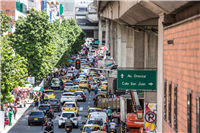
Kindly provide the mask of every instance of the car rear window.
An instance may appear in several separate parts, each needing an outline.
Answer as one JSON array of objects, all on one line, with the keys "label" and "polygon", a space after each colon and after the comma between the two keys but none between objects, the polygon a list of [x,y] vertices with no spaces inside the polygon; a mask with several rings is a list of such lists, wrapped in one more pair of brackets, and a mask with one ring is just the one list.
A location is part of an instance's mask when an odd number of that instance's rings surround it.
[{"label": "car rear window", "polygon": [[54,93],[53,91],[45,91],[44,93],[48,95],[50,95]]},{"label": "car rear window", "polygon": [[103,85],[108,85],[108,83],[103,83]]},{"label": "car rear window", "polygon": [[52,79],[52,83],[59,83],[59,79]]},{"label": "car rear window", "polygon": [[74,117],[74,113],[64,113],[63,112],[62,117]]},{"label": "car rear window", "polygon": [[66,83],[73,83],[73,81],[66,81]]},{"label": "car rear window", "polygon": [[63,96],[76,96],[74,94],[68,93],[67,94],[63,94]]},{"label": "car rear window", "polygon": [[101,110],[91,109],[90,108],[89,113],[94,112],[103,112]]},{"label": "car rear window", "polygon": [[75,92],[76,95],[82,95],[84,93],[80,92]]},{"label": "car rear window", "polygon": [[32,116],[35,115],[44,115],[43,112],[31,112],[30,116],[31,114]]},{"label": "car rear window", "polygon": [[75,107],[75,104],[65,104],[64,107]]},{"label": "car rear window", "polygon": [[75,86],[72,88],[77,89],[78,89],[78,86]]},{"label": "car rear window", "polygon": [[98,83],[93,83],[93,85],[96,85]]},{"label": "car rear window", "polygon": [[52,104],[57,104],[58,102],[58,100],[49,100],[49,103]]},{"label": "car rear window", "polygon": [[97,124],[101,126],[103,125],[103,122],[100,120],[90,120],[89,119],[88,124]]},{"label": "car rear window", "polygon": [[85,127],[84,130],[84,132],[91,133],[92,131],[96,131],[101,129],[98,127]]},{"label": "car rear window", "polygon": [[73,86],[73,84],[65,84],[65,86]]},{"label": "car rear window", "polygon": [[51,108],[48,106],[39,106],[39,110],[49,110]]},{"label": "car rear window", "polygon": [[87,83],[87,81],[80,81],[80,83]]}]

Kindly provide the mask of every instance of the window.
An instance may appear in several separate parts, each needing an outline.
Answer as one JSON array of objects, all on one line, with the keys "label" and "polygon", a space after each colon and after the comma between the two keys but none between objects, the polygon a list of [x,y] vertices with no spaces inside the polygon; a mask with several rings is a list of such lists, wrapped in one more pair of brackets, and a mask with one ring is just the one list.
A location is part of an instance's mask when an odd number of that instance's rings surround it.
[{"label": "window", "polygon": [[200,118],[199,113],[200,112],[199,108],[200,110],[199,105],[200,97],[197,97],[196,102],[197,106],[196,107],[196,114],[197,112],[196,117],[196,133],[200,133],[200,119],[199,116]]},{"label": "window", "polygon": [[188,93],[187,96],[187,133],[191,133],[191,93]]},{"label": "window", "polygon": [[166,90],[167,84],[167,80],[165,80],[164,85],[164,118],[166,121]]},{"label": "window", "polygon": [[177,84],[175,84],[174,87],[174,128],[177,132]]},{"label": "window", "polygon": [[169,88],[168,93],[169,91],[168,102],[168,122],[170,125],[171,127],[171,93],[172,85],[170,81],[169,86]]}]

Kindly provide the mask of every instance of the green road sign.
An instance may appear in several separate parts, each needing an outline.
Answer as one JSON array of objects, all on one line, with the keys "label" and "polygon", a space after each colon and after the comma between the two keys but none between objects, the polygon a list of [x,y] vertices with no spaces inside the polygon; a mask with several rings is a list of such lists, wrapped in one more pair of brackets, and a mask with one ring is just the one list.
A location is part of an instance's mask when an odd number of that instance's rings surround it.
[{"label": "green road sign", "polygon": [[120,90],[157,90],[157,71],[155,70],[118,70],[117,75],[117,89]]},{"label": "green road sign", "polygon": [[99,44],[101,42],[99,41],[95,41],[96,44]]}]

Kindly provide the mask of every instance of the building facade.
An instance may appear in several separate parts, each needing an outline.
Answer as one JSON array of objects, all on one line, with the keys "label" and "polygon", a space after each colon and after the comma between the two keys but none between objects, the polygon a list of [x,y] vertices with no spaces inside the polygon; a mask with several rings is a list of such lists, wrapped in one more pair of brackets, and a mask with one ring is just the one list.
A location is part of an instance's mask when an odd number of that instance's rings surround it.
[{"label": "building facade", "polygon": [[199,133],[200,131],[199,111],[200,89],[200,2],[193,5],[177,13],[174,17],[175,22],[171,25],[164,28],[164,46],[163,44],[164,54],[163,72],[164,78],[164,89],[163,93],[164,97],[163,101],[164,101],[163,107],[164,111],[163,118],[163,132],[167,133],[178,132]]}]

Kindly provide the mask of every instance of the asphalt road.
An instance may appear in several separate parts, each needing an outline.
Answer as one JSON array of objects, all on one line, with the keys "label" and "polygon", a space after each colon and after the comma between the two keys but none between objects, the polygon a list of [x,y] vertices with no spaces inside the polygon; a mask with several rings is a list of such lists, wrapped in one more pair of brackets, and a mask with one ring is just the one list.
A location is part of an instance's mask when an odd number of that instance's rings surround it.
[{"label": "asphalt road", "polygon": [[[42,126],[40,125],[32,125],[28,126],[28,115],[32,110],[36,110],[36,107],[30,106],[27,110],[22,116],[16,124],[12,128],[8,133],[43,133]],[[91,92],[89,95],[87,91],[86,94],[86,102],[78,101],[79,111],[79,116],[78,120],[79,120],[78,128],[73,128],[72,133],[81,133],[80,127],[81,129],[83,126],[82,122],[85,122],[85,115],[87,114],[88,106],[93,107],[93,104],[94,92]],[[58,121],[59,117],[57,116],[61,113],[59,112],[55,112],[54,115],[55,116],[53,120],[52,120],[54,124],[54,132],[57,133],[65,133],[65,132],[64,128],[58,128]],[[63,91],[55,91],[56,98],[60,99],[62,92]]]}]

